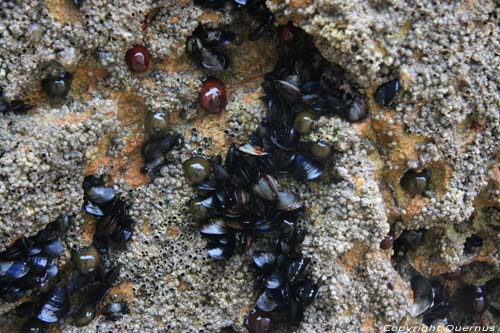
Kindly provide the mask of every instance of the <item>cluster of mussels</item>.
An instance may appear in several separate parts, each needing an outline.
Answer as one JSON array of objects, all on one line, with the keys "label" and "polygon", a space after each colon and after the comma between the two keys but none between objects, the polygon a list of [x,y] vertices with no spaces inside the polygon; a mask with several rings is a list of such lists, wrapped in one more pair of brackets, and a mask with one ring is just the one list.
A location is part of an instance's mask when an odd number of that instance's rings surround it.
[{"label": "cluster of mussels", "polygon": [[[19,316],[28,317],[21,328],[21,332],[45,332],[50,325],[68,317],[73,318],[75,326],[85,326],[95,318],[98,306],[107,295],[113,283],[119,276],[119,266],[114,266],[106,270],[102,257],[111,243],[122,245],[131,238],[133,221],[126,213],[126,205],[121,199],[117,198],[115,188],[105,185],[102,179],[94,176],[87,176],[83,181],[84,197],[84,211],[94,216],[97,220],[93,243],[71,252],[72,268],[61,277],[54,261],[62,252],[63,246],[57,238],[58,233],[67,230],[69,223],[69,217],[62,217],[34,236],[18,240],[7,250],[0,255],[0,282],[2,287],[0,296],[10,302],[18,300],[26,294],[29,289],[36,288],[51,287],[41,295],[20,305],[15,311]],[[113,301],[103,307],[100,312],[110,320],[118,319],[129,310],[126,303]]]},{"label": "cluster of mussels", "polygon": [[[39,296],[38,300],[25,302],[16,308],[16,313],[20,316],[29,318],[21,328],[21,332],[46,332],[51,324],[56,323],[68,316],[73,317],[75,325],[80,326],[86,325],[95,318],[96,312],[96,307],[104,298],[107,294],[112,284],[119,274],[119,269],[115,267],[106,272],[98,260],[94,269],[87,269],[94,264],[89,265],[89,261],[95,262],[96,257],[91,254],[87,255],[81,254],[78,259],[72,258],[75,268],[66,279],[61,278],[53,288]],[[85,272],[79,271],[83,267],[87,268]],[[87,248],[85,252],[89,252]]]},{"label": "cluster of mussels", "polygon": [[314,300],[319,287],[308,276],[310,259],[303,257],[298,249],[306,233],[297,226],[296,222],[303,210],[303,201],[296,193],[280,191],[276,177],[278,173],[290,172],[301,177],[315,179],[321,175],[321,169],[304,162],[305,156],[297,152],[292,152],[298,156],[297,162],[276,145],[272,151],[267,152],[255,144],[249,143],[239,147],[232,145],[227,153],[224,165],[220,156],[213,156],[210,160],[200,156],[195,156],[184,162],[184,169],[188,181],[196,187],[200,195],[190,201],[190,210],[194,219],[200,223],[200,233],[208,242],[207,248],[209,256],[216,260],[228,259],[234,252],[244,253],[249,249],[254,238],[264,233],[275,232],[276,242],[274,249],[263,252],[255,252],[253,258],[255,265],[259,270],[258,287],[262,290],[255,307],[246,320],[246,325],[251,332],[266,332],[270,331],[271,311],[288,310],[290,323],[296,325],[301,321],[304,308]]},{"label": "cluster of mussels", "polygon": [[36,288],[42,288],[56,276],[58,271],[56,263],[57,258],[61,255],[63,249],[61,241],[58,238],[60,231],[64,231],[64,223],[59,222],[55,222],[50,224],[43,230],[34,236],[19,239],[10,247],[0,254],[0,297],[8,302],[14,302],[26,295],[29,290]]},{"label": "cluster of mussels", "polygon": [[94,235],[94,243],[100,248],[107,248],[111,242],[120,245],[125,244],[131,237],[132,233],[132,229],[134,222],[127,213],[127,206],[121,199],[116,197],[116,189],[112,186],[105,186],[103,179],[92,175],[85,177],[83,183],[84,195],[84,211],[96,218],[96,225]]},{"label": "cluster of mussels", "polygon": [[[258,272],[257,287],[260,291],[255,307],[245,319],[245,325],[250,332],[270,332],[272,321],[278,321],[279,315],[272,313],[287,313],[287,324],[297,326],[303,318],[304,308],[314,301],[319,287],[308,277],[311,259],[302,255],[299,248],[305,236],[305,231],[297,226],[297,219],[304,211],[304,203],[298,194],[281,190],[277,178],[281,175],[288,174],[300,181],[310,181],[328,178],[328,167],[334,154],[334,148],[324,141],[304,142],[300,139],[312,130],[315,120],[324,115],[336,115],[353,122],[362,120],[368,115],[362,95],[344,79],[343,70],[328,63],[315,47],[310,37],[292,25],[278,27],[279,47],[279,60],[273,71],[267,74],[262,85],[265,94],[261,99],[267,104],[267,114],[249,138],[249,142],[240,146],[231,145],[224,159],[220,156],[207,157],[194,156],[183,163],[186,179],[198,190],[198,196],[190,201],[190,210],[194,219],[199,222],[200,233],[207,241],[207,252],[210,257],[217,260],[227,259],[235,253],[246,253],[250,248],[253,240],[261,234],[272,233],[263,239],[275,239],[274,245],[268,249],[253,252],[253,262]],[[201,25],[187,42],[186,49],[201,68],[210,73],[224,70],[229,62],[226,55],[220,52],[220,48],[237,38],[230,32],[219,30],[210,30]],[[226,102],[225,90],[219,80],[212,78],[204,82],[199,98],[200,106],[211,113],[221,112]],[[377,93],[379,99],[388,104],[392,90],[382,86]],[[202,2],[212,8],[224,7],[224,1]],[[238,5],[255,5],[261,1],[236,1]],[[213,93],[208,96],[205,92],[210,89]]]},{"label": "cluster of mussels", "polygon": [[[382,241],[381,248],[385,249],[394,248],[393,264],[397,270],[401,272],[403,276],[409,276],[414,301],[409,311],[412,316],[421,318],[426,325],[446,324],[461,325],[469,325],[478,323],[484,313],[488,310],[495,316],[500,315],[500,281],[496,277],[487,281],[482,285],[472,285],[462,279],[465,270],[470,274],[478,274],[473,267],[460,267],[452,272],[429,278],[423,275],[412,267],[407,257],[410,252],[415,251],[421,246],[426,234],[426,230],[407,230],[402,232],[400,236],[393,241],[392,235]],[[465,253],[477,247],[479,237],[475,236],[469,238],[464,247]]]},{"label": "cluster of mussels", "polygon": [[225,8],[227,2],[229,2],[234,5],[237,9],[244,8],[252,19],[250,31],[248,37],[250,40],[254,41],[267,33],[271,34],[273,30],[274,16],[265,5],[265,0],[234,0],[230,1],[224,0],[196,0],[193,2],[197,5],[217,10]]}]

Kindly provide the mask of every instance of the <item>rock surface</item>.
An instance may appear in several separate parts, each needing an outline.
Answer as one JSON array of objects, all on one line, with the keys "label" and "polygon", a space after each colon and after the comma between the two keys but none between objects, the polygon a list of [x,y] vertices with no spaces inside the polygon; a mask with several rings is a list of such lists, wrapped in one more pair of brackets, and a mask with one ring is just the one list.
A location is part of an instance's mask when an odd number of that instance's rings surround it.
[{"label": "rock surface", "polygon": [[[114,253],[110,260],[122,263],[123,272],[114,294],[130,302],[132,312],[116,322],[105,321],[102,315],[82,329],[67,321],[59,326],[62,332],[220,332],[229,328],[242,333],[243,316],[254,306],[253,275],[250,256],[236,256],[223,264],[210,261],[185,205],[194,193],[184,179],[181,163],[191,152],[224,153],[230,142],[243,143],[262,117],[265,108],[260,100],[262,75],[271,70],[276,60],[273,37],[267,36],[254,43],[244,39],[240,45],[228,47],[232,65],[220,78],[228,90],[228,105],[221,115],[209,115],[198,108],[196,98],[204,76],[183,50],[187,38],[200,22],[244,28],[245,19],[228,8],[219,12],[197,8],[189,1],[124,1],[86,0],[80,11],[68,0],[26,1],[1,1],[0,6],[0,84],[7,100],[22,99],[37,106],[27,115],[0,114],[0,251],[23,235],[33,235],[62,214],[76,214],[66,241],[67,250],[89,242],[94,221],[81,214],[83,176],[93,173],[105,174],[131,207],[130,215],[137,221],[134,237],[125,251]],[[313,258],[313,275],[320,285],[320,297],[309,307],[299,332],[380,332],[384,325],[411,322],[407,310],[412,300],[411,289],[391,265],[391,251],[380,250],[379,243],[391,227],[397,234],[406,229],[428,228],[423,244],[409,259],[422,274],[436,276],[472,262],[498,265],[500,190],[499,150],[500,120],[500,51],[499,4],[494,1],[461,1],[441,2],[389,0],[301,0],[291,1],[267,0],[279,23],[292,21],[314,37],[316,44],[327,59],[340,65],[368,100],[371,117],[355,126],[337,118],[321,118],[310,137],[321,138],[333,143],[339,152],[334,166],[341,182],[304,184],[288,180],[287,185],[301,194],[308,209],[302,224],[308,231],[303,250]],[[168,111],[173,128],[185,137],[185,145],[169,155],[171,161],[152,182],[140,172],[145,112]],[[59,66],[74,73],[75,78],[69,95],[62,105],[50,105],[40,87],[40,80]],[[410,196],[400,187],[399,180],[407,169],[430,169],[432,194]],[[149,71],[140,75],[129,72],[124,60],[126,50],[135,44],[146,45],[153,58]],[[374,103],[373,92],[382,83],[399,76],[403,87],[394,108],[381,109]],[[8,312],[13,305],[0,304],[0,322],[18,328],[22,320]],[[463,252],[464,241],[473,234],[484,238],[484,245],[474,253]],[[499,271],[487,270],[485,280]],[[487,313],[485,322],[498,321]]]}]

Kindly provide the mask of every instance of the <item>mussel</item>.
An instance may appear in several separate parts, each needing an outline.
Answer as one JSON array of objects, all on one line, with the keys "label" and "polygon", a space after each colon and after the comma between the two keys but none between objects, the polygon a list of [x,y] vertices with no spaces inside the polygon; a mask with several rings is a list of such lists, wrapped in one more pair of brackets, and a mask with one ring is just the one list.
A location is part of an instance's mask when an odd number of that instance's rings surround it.
[{"label": "mussel", "polygon": [[51,100],[55,102],[60,102],[68,94],[70,90],[73,77],[72,73],[66,72],[61,72],[55,75],[49,75],[41,81],[42,88],[47,94]]},{"label": "mussel", "polygon": [[149,174],[159,170],[161,167],[167,163],[166,154],[170,151],[175,147],[181,144],[182,140],[180,135],[163,134],[154,135],[143,144],[141,152],[143,159],[145,163],[141,170],[144,174]]},{"label": "mussel", "polygon": [[119,302],[111,302],[107,304],[103,307],[102,312],[106,317],[107,320],[115,321],[120,319],[122,318],[124,314],[128,314],[129,312],[129,308],[127,302],[123,301]]},{"label": "mussel", "polygon": [[57,239],[59,230],[56,222],[50,224],[34,236],[20,239],[5,251],[0,254],[0,297],[9,302],[14,302],[26,295],[27,291],[33,288],[41,288],[48,282],[56,277],[58,270],[54,260],[60,256],[63,250],[62,243]]},{"label": "mussel", "polygon": [[210,30],[206,27],[201,25],[194,31],[192,36],[188,38],[186,45],[186,51],[202,69],[208,72],[220,72],[226,69],[229,65],[229,60],[228,56],[220,51],[220,48],[232,42],[236,36],[232,33],[220,30]]},{"label": "mussel", "polygon": [[408,192],[412,194],[422,194],[427,190],[430,178],[429,171],[425,170],[421,172],[418,172],[414,170],[408,170],[403,176],[400,181],[401,186]]},{"label": "mussel", "polygon": [[380,105],[384,107],[390,106],[392,104],[400,90],[400,84],[399,79],[394,79],[383,84],[378,87],[375,93],[374,97],[376,102]]},{"label": "mussel", "polygon": [[41,298],[44,300],[40,303],[40,307],[35,316],[41,321],[47,323],[54,323],[58,321],[64,317],[68,313],[69,309],[69,299],[68,294],[66,288],[58,286]]}]

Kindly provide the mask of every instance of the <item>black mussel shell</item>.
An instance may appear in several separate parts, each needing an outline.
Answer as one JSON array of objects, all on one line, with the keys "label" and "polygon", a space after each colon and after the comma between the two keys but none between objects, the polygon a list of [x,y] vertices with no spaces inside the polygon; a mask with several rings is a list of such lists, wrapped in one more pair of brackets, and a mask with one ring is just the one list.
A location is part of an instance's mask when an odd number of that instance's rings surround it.
[{"label": "black mussel shell", "polygon": [[361,97],[358,96],[353,99],[350,103],[348,109],[347,107],[347,112],[346,117],[349,122],[357,122],[362,120],[366,118],[367,112],[367,110],[364,101]]},{"label": "black mussel shell", "polygon": [[29,319],[22,325],[20,332],[23,333],[45,333],[47,330],[47,324],[34,317]]},{"label": "black mussel shell", "polygon": [[291,326],[295,327],[299,325],[300,323],[304,318],[304,307],[301,303],[297,302],[293,299],[292,299],[288,307],[288,319]]},{"label": "black mussel shell", "polygon": [[58,271],[58,269],[56,265],[54,264],[52,264],[48,266],[46,270],[48,280],[53,278],[57,275]]},{"label": "black mussel shell", "polygon": [[52,258],[56,258],[60,256],[63,250],[62,243],[58,240],[53,240],[44,245],[43,249],[43,253],[49,257]]},{"label": "black mussel shell", "polygon": [[279,148],[288,151],[295,150],[298,144],[300,138],[300,134],[292,127],[285,126],[274,130],[271,137],[272,142]]},{"label": "black mussel shell", "polygon": [[273,220],[265,218],[256,218],[251,225],[251,230],[257,233],[262,233],[269,232],[275,229],[275,224]]},{"label": "black mussel shell", "polygon": [[225,246],[218,244],[213,244],[209,243],[207,246],[207,252],[209,256],[213,259],[218,260],[224,260],[229,258],[233,255],[234,247],[232,246]]},{"label": "black mussel shell", "polygon": [[466,311],[471,314],[481,314],[487,309],[489,305],[489,301],[487,297],[485,289],[483,287],[475,286],[464,286],[458,293],[460,298],[459,300],[461,304]]},{"label": "black mussel shell", "polygon": [[43,89],[47,94],[50,98],[54,99],[59,100],[65,97],[69,93],[73,76],[70,72],[62,72],[56,75],[50,75],[43,79],[41,83]]},{"label": "black mussel shell", "polygon": [[202,39],[203,46],[210,48],[218,48],[222,47],[231,43],[235,40],[236,36],[234,33],[228,31],[220,30],[210,30],[206,31]]},{"label": "black mussel shell", "polygon": [[284,283],[283,279],[284,280],[280,272],[278,271],[273,271],[272,273],[266,276],[263,280],[266,289],[275,289],[280,287]]},{"label": "black mussel shell", "polygon": [[194,2],[196,5],[212,9],[219,9],[224,8],[226,1],[227,0],[195,0]]},{"label": "black mussel shell", "polygon": [[256,267],[262,270],[267,271],[273,268],[276,262],[276,255],[270,252],[257,252],[253,254],[253,261]]},{"label": "black mussel shell", "polygon": [[217,190],[218,188],[218,184],[215,180],[211,179],[209,179],[196,184],[196,188],[200,191],[205,192],[212,192]]},{"label": "black mussel shell", "polygon": [[254,308],[247,316],[245,319],[244,324],[250,333],[269,333],[271,330],[271,319],[269,314]]},{"label": "black mussel shell", "polygon": [[[267,102],[268,106],[267,116],[271,124],[278,126],[283,124],[287,119],[286,111],[285,107],[281,101],[276,97],[270,97]],[[259,137],[263,138],[271,135],[271,131],[268,127],[261,124],[258,129]]]},{"label": "black mussel shell", "polygon": [[39,254],[42,252],[42,247],[37,245],[28,249],[27,254],[29,256],[31,256]]},{"label": "black mussel shell", "polygon": [[464,253],[469,254],[470,254],[474,253],[477,249],[482,247],[483,245],[483,238],[477,235],[472,235],[466,239],[464,243]]},{"label": "black mussel shell", "polygon": [[165,165],[167,161],[165,157],[164,156],[160,156],[158,157],[150,160],[144,163],[144,164],[141,168],[141,173],[145,174],[149,174],[154,172],[158,170],[164,165]]},{"label": "black mussel shell", "polygon": [[400,83],[398,79],[393,80],[383,84],[377,89],[374,96],[376,102],[380,105],[384,107],[391,105],[398,93],[400,89]]},{"label": "black mussel shell", "polygon": [[219,183],[224,183],[230,180],[230,176],[229,174],[224,167],[219,164],[213,163],[212,164],[212,170],[215,180]]},{"label": "black mussel shell", "polygon": [[148,161],[155,160],[163,156],[181,142],[181,138],[180,135],[155,135],[143,144],[141,152],[144,160]]},{"label": "black mussel shell", "polygon": [[273,25],[274,20],[274,16],[271,13],[267,12],[268,13],[263,13],[254,18],[254,19],[251,25],[251,30],[249,36],[250,41],[254,41],[258,39],[266,33],[270,31]]},{"label": "black mussel shell", "polygon": [[434,291],[431,282],[425,278],[419,275],[415,275],[411,280],[411,287],[413,291],[413,297],[414,301],[409,311],[412,316],[416,317],[422,314],[428,310],[433,305],[434,301]]},{"label": "black mussel shell", "polygon": [[397,240],[398,244],[403,246],[403,250],[407,249],[408,250],[416,250],[420,245],[422,241],[423,236],[423,232],[419,230],[405,230],[400,236]]},{"label": "black mussel shell", "polygon": [[232,194],[232,198],[240,210],[246,209],[249,208],[250,203],[251,199],[251,195],[245,190],[240,188],[235,188]]},{"label": "black mussel shell", "polygon": [[265,290],[258,298],[256,302],[256,304],[257,308],[265,312],[271,312],[277,308],[278,308],[278,303],[275,301],[273,296],[269,290]]},{"label": "black mussel shell", "polygon": [[275,162],[276,167],[281,171],[286,170],[290,167],[295,160],[295,159],[297,155],[295,151],[274,150],[276,151],[273,151],[273,155]]},{"label": "black mussel shell", "polygon": [[304,279],[293,286],[293,293],[296,301],[305,306],[309,305],[313,302],[316,297],[319,287],[310,279]]},{"label": "black mussel shell", "polygon": [[292,284],[300,280],[308,271],[311,260],[310,258],[298,258],[300,259],[293,260],[289,265],[287,271],[287,276],[288,282]]},{"label": "black mussel shell", "polygon": [[228,227],[227,227],[225,222],[221,219],[211,219],[205,224],[200,227],[200,231],[201,235],[208,238],[219,237],[220,237],[228,233],[229,231]]},{"label": "black mussel shell", "polygon": [[430,178],[429,174],[427,170],[421,172],[417,172],[414,170],[408,170],[403,176],[400,181],[400,183],[404,190],[412,194],[420,194],[424,193],[427,189],[429,182]]},{"label": "black mussel shell", "polygon": [[238,163],[237,164],[240,155],[238,149],[235,144],[231,144],[226,154],[225,162],[225,166],[226,168],[229,172],[233,172],[236,168]]},{"label": "black mussel shell", "polygon": [[256,159],[256,165],[259,171],[266,174],[273,174],[277,172],[274,158],[270,155],[267,156],[262,156]]},{"label": "black mussel shell", "polygon": [[15,312],[16,316],[21,317],[28,317],[32,316],[35,312],[38,306],[36,302],[34,301],[28,301],[21,304],[15,308]]},{"label": "black mussel shell", "polygon": [[286,308],[292,298],[291,298],[289,286],[288,284],[284,284],[279,288],[273,289],[269,289],[265,290],[268,291],[278,306],[279,311],[280,310]]},{"label": "black mussel shell", "polygon": [[124,314],[128,314],[129,312],[129,308],[127,302],[123,301],[119,302],[111,302],[107,304],[103,307],[102,312],[106,317],[107,320],[111,320],[113,321],[118,320],[122,318]]},{"label": "black mussel shell", "polygon": [[348,109],[347,102],[341,97],[331,95],[327,97],[326,102],[327,110],[323,110],[322,108],[325,107],[325,101],[319,100],[315,102],[313,107],[316,108],[316,111],[326,112],[331,115],[344,116],[348,113]]},{"label": "black mussel shell", "polygon": [[268,155],[268,153],[263,150],[262,147],[249,143],[246,144],[239,147],[239,150],[247,154],[253,155],[256,156],[261,156]]},{"label": "black mussel shell", "polygon": [[60,287],[55,287],[52,291],[47,294],[44,299],[40,304],[40,308],[37,312],[36,317],[40,320],[47,323],[53,323],[58,321],[64,317],[68,313],[69,309],[69,300],[66,288]]},{"label": "black mussel shell", "polygon": [[235,170],[232,176],[231,181],[234,185],[240,187],[247,188],[251,186],[256,177],[257,170],[253,170],[248,168],[240,167]]},{"label": "black mussel shell", "polygon": [[218,51],[214,49],[210,49],[202,47],[200,51],[198,62],[202,69],[211,72],[220,72],[225,70],[229,65],[229,59],[227,55]]},{"label": "black mussel shell", "polygon": [[132,236],[133,232],[131,228],[122,226],[118,226],[117,230],[111,235],[111,240],[116,243],[119,244],[124,244],[130,240]]},{"label": "black mussel shell", "polygon": [[306,156],[301,154],[297,154],[294,160],[294,162],[290,167],[293,175],[299,180],[310,180],[308,181],[314,180],[318,178],[322,175],[323,169],[321,165],[316,161]]},{"label": "black mussel shell", "polygon": [[88,199],[92,202],[97,205],[103,205],[110,202],[115,198],[116,191],[113,186],[106,187],[108,186],[94,186],[96,187],[91,187],[85,191],[85,193]]},{"label": "black mussel shell", "polygon": [[272,82],[274,87],[283,98],[289,102],[295,102],[301,99],[302,98],[302,94],[299,88],[293,84],[284,80],[276,80]]},{"label": "black mussel shell", "polygon": [[0,96],[0,113],[4,113],[8,110],[8,106],[9,107],[7,102]]},{"label": "black mussel shell", "polygon": [[293,211],[302,208],[304,202],[297,194],[289,192],[279,192],[278,195],[277,205],[277,209],[287,211]]},{"label": "black mussel shell", "polygon": [[74,5],[78,8],[80,9],[85,1],[86,0],[72,0]]},{"label": "black mussel shell", "polygon": [[104,214],[103,210],[89,200],[86,200],[85,199],[83,208],[85,212],[96,217],[100,217],[104,216]]},{"label": "black mussel shell", "polygon": [[37,273],[41,272],[47,267],[49,260],[46,256],[40,255],[34,255],[36,256],[32,256],[28,257],[27,262],[30,268],[30,271]]},{"label": "black mussel shell", "polygon": [[13,282],[0,288],[0,297],[6,301],[9,302],[13,302],[17,301],[26,295],[27,291],[22,280],[17,280]]},{"label": "black mussel shell", "polygon": [[[23,101],[19,100],[15,100],[15,101],[10,102],[7,107],[8,110],[17,114],[25,114],[34,107],[32,106],[34,105],[27,104]],[[1,113],[1,109],[0,111]]]},{"label": "black mussel shell", "polygon": [[7,283],[21,278],[26,275],[30,270],[30,264],[23,261],[0,261],[0,284]]},{"label": "black mussel shell", "polygon": [[93,187],[95,187],[104,186],[105,184],[104,179],[103,181],[102,177],[98,177],[95,175],[89,175],[85,177],[82,183],[82,188],[86,191]]},{"label": "black mussel shell", "polygon": [[275,178],[269,175],[265,174],[261,176],[261,177],[253,187],[253,192],[262,198],[268,201],[275,202],[278,198],[278,183]]},{"label": "black mussel shell", "polygon": [[95,235],[98,237],[108,237],[112,235],[116,230],[119,224],[119,220],[121,219],[121,215],[119,214],[115,214],[117,215],[108,215],[98,220],[97,220],[96,224]]}]

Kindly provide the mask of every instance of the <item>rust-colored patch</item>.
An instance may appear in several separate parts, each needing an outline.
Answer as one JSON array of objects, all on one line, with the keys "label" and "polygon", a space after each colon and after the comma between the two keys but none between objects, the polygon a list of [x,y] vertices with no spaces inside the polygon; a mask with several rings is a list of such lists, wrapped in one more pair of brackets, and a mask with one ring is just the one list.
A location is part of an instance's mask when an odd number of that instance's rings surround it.
[{"label": "rust-colored patch", "polygon": [[83,214],[84,223],[83,223],[81,235],[81,245],[83,246],[87,246],[91,244],[95,230],[95,225],[96,221],[95,218],[88,214]]},{"label": "rust-colored patch", "polygon": [[150,230],[149,220],[147,220],[146,217],[143,221],[143,222],[140,232],[143,234],[147,234]]},{"label": "rust-colored patch", "polygon": [[176,226],[172,226],[169,230],[169,234],[171,235],[173,239],[177,238],[178,230]]},{"label": "rust-colored patch", "polygon": [[449,164],[444,161],[439,161],[428,166],[428,168],[431,172],[431,180],[432,188],[434,191],[437,199],[443,196],[448,190],[449,181],[452,175],[452,170]]},{"label": "rust-colored patch", "polygon": [[199,16],[198,20],[203,24],[209,23],[213,23],[217,24],[221,22],[222,20],[222,13],[212,10],[205,10],[201,16]]},{"label": "rust-colored patch", "polygon": [[421,211],[427,204],[428,199],[425,198],[420,195],[415,195],[404,208],[405,212],[402,216],[403,219],[406,220],[419,214]]},{"label": "rust-colored patch", "polygon": [[354,188],[356,195],[360,196],[362,192],[362,186],[364,185],[365,181],[365,179],[361,178],[356,178],[354,182],[355,188]]},{"label": "rust-colored patch", "polygon": [[80,18],[80,14],[78,10],[72,3],[70,0],[45,0],[44,3],[49,13],[54,20],[62,24],[72,23]]},{"label": "rust-colored patch", "polygon": [[132,282],[128,281],[124,281],[124,282],[111,288],[108,294],[108,299],[111,295],[115,294],[119,296],[118,298],[122,300],[127,302],[128,304],[132,304],[133,298],[134,297],[132,287],[133,289],[133,285]]},{"label": "rust-colored patch", "polygon": [[184,281],[179,279],[179,283],[177,287],[177,289],[181,291],[185,291],[191,289],[191,287],[188,283]]},{"label": "rust-colored patch", "polygon": [[365,311],[367,312],[361,314],[362,330],[363,333],[366,333],[373,332],[373,328],[375,327],[375,320],[373,316],[370,314],[373,312],[369,311]]},{"label": "rust-colored patch", "polygon": [[94,63],[87,62],[85,63],[79,63],[74,72],[73,73],[73,81],[72,81],[70,94],[74,97],[79,99],[83,101],[91,98],[91,92],[95,90],[97,81],[104,79],[109,73],[106,69],[98,66]]},{"label": "rust-colored patch", "polygon": [[364,256],[370,249],[365,245],[360,243],[354,245],[352,249],[346,252],[341,256],[339,260],[339,264],[343,266],[346,271],[351,271],[353,267],[360,264],[364,260]]},{"label": "rust-colored patch", "polygon": [[130,135],[123,137],[124,145],[123,149],[117,157],[113,157],[106,155],[110,139],[118,133],[109,133],[102,138],[97,145],[96,157],[87,165],[85,173],[87,175],[95,173],[98,167],[102,165],[108,165],[112,166],[110,173],[111,177],[115,177],[122,178],[126,184],[135,187],[148,183],[148,177],[140,172],[143,162],[140,153],[140,149],[144,139],[143,129],[146,107],[142,98],[131,94],[120,93],[115,96],[118,106],[118,118],[121,122],[121,130],[126,128]]}]

